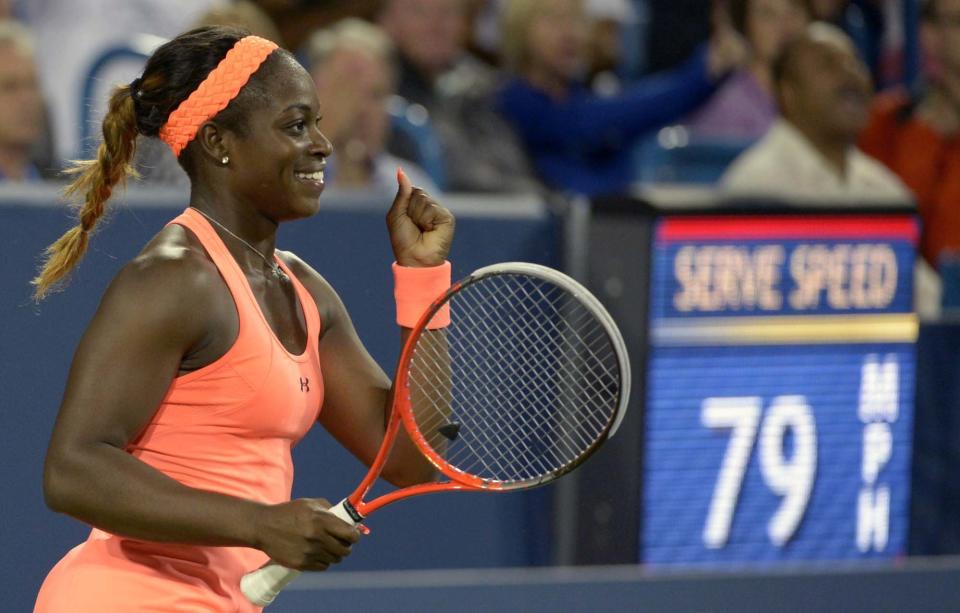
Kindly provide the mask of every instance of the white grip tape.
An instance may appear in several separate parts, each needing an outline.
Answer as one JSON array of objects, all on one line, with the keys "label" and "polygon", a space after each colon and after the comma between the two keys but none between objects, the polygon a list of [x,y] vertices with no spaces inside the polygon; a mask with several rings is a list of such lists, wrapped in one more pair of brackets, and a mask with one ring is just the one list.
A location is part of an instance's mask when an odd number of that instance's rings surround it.
[{"label": "white grip tape", "polygon": [[242,593],[251,603],[262,607],[270,604],[284,587],[300,575],[301,571],[288,568],[274,562],[269,562],[262,567],[243,576],[240,584]]},{"label": "white grip tape", "polygon": [[[241,591],[250,602],[261,607],[269,605],[283,588],[299,576],[301,571],[288,568],[271,561],[258,569],[243,576],[240,583]],[[345,507],[346,499],[345,499],[327,511],[352,526],[356,526],[358,522],[354,521]]]}]

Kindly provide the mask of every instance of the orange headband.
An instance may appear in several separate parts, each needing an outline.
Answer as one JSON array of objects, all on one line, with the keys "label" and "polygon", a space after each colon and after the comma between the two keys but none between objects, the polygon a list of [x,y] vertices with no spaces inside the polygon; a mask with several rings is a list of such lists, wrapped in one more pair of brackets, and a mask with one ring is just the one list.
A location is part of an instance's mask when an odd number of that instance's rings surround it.
[{"label": "orange headband", "polygon": [[270,41],[256,36],[246,36],[237,42],[197,88],[170,115],[166,123],[160,130],[160,139],[169,145],[177,157],[195,136],[200,126],[225,108],[239,93],[243,87],[266,59],[279,46]]}]

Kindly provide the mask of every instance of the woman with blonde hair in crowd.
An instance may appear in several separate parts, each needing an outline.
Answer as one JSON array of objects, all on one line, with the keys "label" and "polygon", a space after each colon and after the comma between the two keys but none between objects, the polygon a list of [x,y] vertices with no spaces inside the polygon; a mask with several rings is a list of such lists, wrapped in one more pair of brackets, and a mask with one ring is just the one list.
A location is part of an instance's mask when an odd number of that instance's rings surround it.
[{"label": "woman with blonde hair in crowd", "polygon": [[505,5],[502,17],[502,47],[504,59],[514,76],[501,91],[498,101],[499,108],[521,137],[541,179],[551,188],[592,195],[628,190],[634,174],[632,152],[638,139],[651,130],[681,118],[706,100],[728,73],[739,67],[746,57],[746,46],[722,11],[718,10],[712,39],[681,67],[646,78],[625,87],[619,95],[602,97],[595,96],[583,82],[586,57],[586,39],[589,23],[581,0],[513,0]]}]

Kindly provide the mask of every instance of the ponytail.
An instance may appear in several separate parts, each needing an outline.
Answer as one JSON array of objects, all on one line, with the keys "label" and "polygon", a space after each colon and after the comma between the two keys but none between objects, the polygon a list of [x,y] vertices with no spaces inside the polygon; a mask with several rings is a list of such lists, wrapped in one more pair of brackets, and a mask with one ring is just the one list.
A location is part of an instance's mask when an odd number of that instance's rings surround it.
[{"label": "ponytail", "polygon": [[45,260],[39,274],[32,282],[35,300],[40,301],[60,282],[64,279],[81,260],[87,248],[89,236],[104,213],[108,201],[116,184],[124,185],[127,175],[137,176],[131,164],[135,151],[138,132],[135,104],[129,86],[121,86],[115,89],[109,101],[108,111],[102,123],[103,141],[98,147],[96,159],[76,162],[66,173],[78,175],[65,191],[65,195],[72,200],[84,199],[82,204],[78,204],[78,224],[45,249]]}]

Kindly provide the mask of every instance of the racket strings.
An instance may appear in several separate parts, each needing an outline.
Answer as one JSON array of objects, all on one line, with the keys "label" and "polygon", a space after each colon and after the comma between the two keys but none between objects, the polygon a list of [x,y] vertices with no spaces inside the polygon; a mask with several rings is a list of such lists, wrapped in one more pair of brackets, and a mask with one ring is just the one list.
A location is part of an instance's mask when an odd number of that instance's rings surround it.
[{"label": "racket strings", "polygon": [[[577,352],[579,348],[572,343],[569,335],[565,335],[546,313],[531,312],[528,308],[523,314],[532,324],[530,331],[519,327],[518,334],[523,342],[530,342],[538,338],[560,340],[566,347],[553,346],[548,348],[554,354]],[[587,309],[583,309],[581,316],[567,324],[575,330],[583,329],[587,323],[593,324],[591,333],[582,333],[572,339],[581,341],[581,346],[589,351],[594,361],[600,360],[593,346],[608,340],[605,330]],[[558,362],[563,374],[568,375],[565,381],[580,383],[571,368],[573,363],[569,361]],[[549,387],[546,380],[532,381],[535,391],[548,394],[557,389],[554,385]],[[595,379],[600,373],[591,367],[591,361],[584,364]],[[546,296],[537,289],[543,299],[557,300],[554,296]],[[583,398],[591,399],[583,388],[576,391],[583,394]],[[552,329],[545,331],[543,322],[548,322]],[[556,287],[551,287],[554,294],[563,291]],[[592,399],[590,403],[599,402],[599,399]],[[494,337],[494,343],[498,340]]]},{"label": "racket strings", "polygon": [[[558,339],[562,338],[556,325],[553,326],[552,334],[548,331],[543,329],[539,322],[548,321],[547,313],[532,313],[528,310],[522,314],[532,323],[533,329],[529,330],[518,328],[517,333],[521,340],[527,341],[534,337],[550,339]],[[585,310],[581,318],[569,324],[573,329],[579,329],[588,318],[592,321],[593,315]],[[606,333],[598,323],[594,329],[596,340],[606,341]],[[578,337],[586,348],[590,349],[594,358],[598,358],[590,347],[592,339]],[[500,339],[493,334],[490,341],[494,343],[501,349],[505,351],[510,350],[499,343]],[[480,332],[495,332],[491,326],[485,326]],[[555,346],[550,348],[553,353],[560,353],[561,349]],[[567,350],[576,350],[576,348],[569,346],[569,341]],[[518,359],[522,360],[525,356],[519,354]],[[548,296],[542,296],[545,300]],[[556,292],[560,290],[553,288]]]},{"label": "racket strings", "polygon": [[[485,445],[489,445],[498,462],[517,462],[518,458],[510,448],[493,448],[491,435],[504,437],[505,433],[486,410],[485,403],[477,400],[483,396],[471,381],[466,388],[459,394],[461,401],[474,402],[477,408],[485,413],[482,418],[497,432],[490,433],[483,431],[471,431],[471,436],[464,436],[460,443],[470,451]],[[421,346],[418,345],[418,354],[414,360],[415,364],[426,364],[427,368],[417,370],[415,366],[411,369],[411,379],[415,379],[421,387],[421,397],[431,400],[441,397],[445,390],[436,384],[436,378],[422,376],[423,372],[439,372],[444,362],[444,357],[428,351],[420,352]],[[433,449],[443,449],[445,443],[439,430],[442,426],[452,423],[458,423],[453,415],[446,414],[441,411],[431,411],[420,422],[419,429]],[[496,473],[496,467],[488,463],[485,455],[477,454],[476,458],[488,473]],[[446,460],[455,465],[456,459],[452,456],[457,452],[447,447]],[[472,442],[474,436],[479,436],[481,440],[476,444]],[[487,377],[479,383],[493,383]],[[414,372],[419,372],[421,376],[413,377]]]},{"label": "racket strings", "polygon": [[[471,403],[479,413],[478,417],[487,425],[486,429],[475,430],[471,428],[469,436],[465,432],[461,442],[461,448],[447,449],[446,460],[456,467],[464,455],[472,453],[490,474],[495,474],[498,470],[487,462],[486,457],[493,456],[490,460],[495,460],[498,466],[507,462],[518,464],[521,460],[514,446],[497,445],[496,440],[506,440],[510,436],[515,436],[516,428],[509,428],[510,424],[498,421],[489,409],[491,402],[487,392],[494,383],[494,379],[487,373],[483,373],[474,381],[469,382],[462,391],[460,398],[462,402]],[[439,427],[451,422],[457,416],[447,416],[439,412],[433,412],[430,419],[420,424],[421,432],[426,434],[437,431]],[[504,398],[502,394],[493,399],[500,404],[517,403],[522,400],[512,394]],[[486,453],[479,453],[479,449],[487,449]],[[427,382],[424,386],[435,387]],[[435,364],[439,360],[432,360]],[[437,445],[431,443],[436,449]]]},{"label": "racket strings", "polygon": [[[592,358],[596,359],[597,355],[590,347],[591,343],[585,338],[578,337],[574,340],[580,340],[582,347],[590,351]],[[577,381],[577,378],[572,376],[574,373],[570,370],[571,364],[567,363],[561,363],[560,367],[564,370],[563,374],[570,375],[569,381]],[[596,338],[602,340],[606,340],[606,333],[598,324],[594,333]],[[591,361],[584,361],[583,367],[588,369],[590,375],[595,377],[599,374],[591,367]],[[574,347],[572,343],[568,343],[568,346],[564,350],[570,352],[577,352],[578,348]],[[545,332],[543,329],[533,330],[533,334],[542,334]],[[560,332],[555,325],[552,333],[560,335]],[[559,351],[559,347],[553,347],[552,349]],[[547,385],[542,380],[541,385]],[[586,390],[576,390],[580,393]],[[586,394],[584,397],[589,398]]]},{"label": "racket strings", "polygon": [[443,330],[425,331],[416,345],[407,380],[417,426],[429,445],[453,468],[503,484],[547,479],[575,464],[604,435],[616,411],[620,390],[619,362],[607,330],[592,311],[566,289],[538,278],[512,274],[486,277],[454,294],[450,301],[453,323]]},{"label": "racket strings", "polygon": [[[531,320],[533,328],[528,330],[522,328],[517,331],[526,340],[533,336],[541,338],[551,338],[567,343],[566,351],[576,351],[576,348],[571,346],[570,335],[564,335],[550,318],[548,313],[540,313],[532,312],[528,309],[523,315]],[[584,327],[586,323],[593,323],[593,339],[587,334],[576,335],[572,340],[579,340],[583,346],[591,353],[591,357],[595,360],[599,359],[591,346],[591,342],[598,340],[602,342],[608,340],[605,330],[594,318],[593,314],[585,309],[581,309],[582,313],[578,319],[566,323],[571,329],[578,330]],[[538,292],[543,300],[555,300],[555,297],[547,296],[538,288]],[[544,323],[552,325],[552,330],[543,330]],[[554,352],[561,353],[561,348],[552,346]],[[551,287],[554,293],[563,291],[556,287]],[[596,371],[590,374],[597,375]],[[590,363],[585,364],[589,367]]]},{"label": "racket strings", "polygon": [[[522,359],[517,361],[522,371],[518,379],[518,385],[506,390],[517,389],[527,390],[534,394],[539,394],[544,401],[557,405],[561,399],[556,394],[544,389],[544,383],[535,379],[526,378],[522,374],[526,365]],[[512,454],[527,457],[532,457],[534,461],[530,468],[545,470],[545,461],[558,465],[563,463],[552,450],[551,448],[540,445],[533,447],[532,452],[540,451],[542,457],[537,455],[529,456],[531,449],[528,444],[520,453]],[[506,435],[516,440],[524,441],[526,439],[516,439],[518,431],[529,430],[530,425],[528,420],[519,419],[519,425],[516,420],[508,420],[504,422],[508,431]],[[564,429],[562,424],[551,418],[546,420],[540,419],[542,432],[536,433],[541,436],[552,428]],[[563,432],[566,436],[556,439],[561,443],[571,438],[569,432]],[[575,440],[582,448],[590,442],[585,440]],[[524,335],[520,335],[520,341],[523,342],[527,340]],[[509,400],[516,402],[515,396],[509,396]],[[521,411],[516,414],[522,418],[525,414]],[[571,445],[560,445],[569,449]],[[559,389],[554,386],[554,390]]]},{"label": "racket strings", "polygon": [[[546,383],[542,381],[533,380],[529,380],[522,383],[533,387],[533,391],[543,393],[549,398],[551,389],[545,389]],[[517,432],[523,429],[527,429],[530,425],[524,422],[518,425],[507,422],[507,426],[515,426],[510,428],[508,432],[504,432],[502,428],[494,428],[505,436],[516,436]],[[509,394],[507,398],[500,398],[501,402],[516,403],[523,401],[515,394],[510,394],[515,388],[510,387],[501,389]],[[486,390],[493,383],[493,379],[489,375],[489,374],[478,368],[474,368],[472,372],[479,372],[484,381],[487,385]],[[505,353],[511,348],[504,347],[495,336],[486,336],[496,344],[498,351]],[[476,402],[477,397],[482,393],[474,385],[470,385],[474,392],[472,400]],[[420,426],[430,430],[437,425],[437,421],[431,421]],[[584,446],[588,446],[592,441],[580,440],[579,442]],[[528,335],[521,335],[521,340],[525,341],[529,340]],[[484,403],[480,402],[476,406],[484,408]],[[574,430],[570,435],[575,437],[578,433]],[[511,449],[507,449],[504,453],[510,455]],[[448,461],[452,460],[456,460],[456,458],[448,457]],[[517,461],[515,455],[510,459]],[[603,426],[603,423],[598,423],[599,428]],[[530,316],[529,310],[525,315]],[[485,329],[480,332],[489,332]],[[518,414],[521,418],[524,414]],[[556,387],[551,388],[556,391]],[[512,414],[507,414],[508,418]],[[537,321],[532,318],[531,321]]]}]

